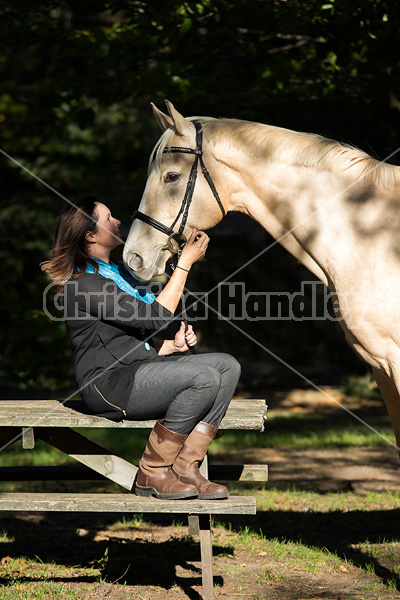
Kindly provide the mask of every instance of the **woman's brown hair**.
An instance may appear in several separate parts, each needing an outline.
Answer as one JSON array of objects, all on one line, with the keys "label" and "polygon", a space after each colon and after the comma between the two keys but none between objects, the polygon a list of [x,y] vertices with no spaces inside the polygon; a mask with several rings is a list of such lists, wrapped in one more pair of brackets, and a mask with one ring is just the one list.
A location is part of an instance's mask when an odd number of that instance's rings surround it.
[{"label": "woman's brown hair", "polygon": [[85,237],[88,232],[96,233],[98,217],[96,211],[97,198],[93,196],[88,196],[78,199],[73,205],[68,205],[62,210],[57,223],[53,246],[51,259],[40,264],[42,271],[46,272],[51,279],[61,290],[70,278],[81,278],[86,272],[86,263],[89,262],[98,272],[98,264],[90,257]]}]

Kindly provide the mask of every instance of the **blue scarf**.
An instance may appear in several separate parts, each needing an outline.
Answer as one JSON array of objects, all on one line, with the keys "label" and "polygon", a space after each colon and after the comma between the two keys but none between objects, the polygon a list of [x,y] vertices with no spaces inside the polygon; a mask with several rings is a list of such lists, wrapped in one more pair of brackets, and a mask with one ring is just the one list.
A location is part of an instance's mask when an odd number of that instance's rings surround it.
[{"label": "blue scarf", "polygon": [[[133,277],[123,266],[119,266],[112,262],[107,263],[95,257],[91,257],[96,261],[99,266],[99,274],[114,281],[120,289],[142,301],[149,304],[153,303],[156,298],[154,294],[145,292],[145,290],[139,290],[135,287],[133,287],[135,281]],[[96,273],[95,268],[89,263],[86,264],[86,273]],[[126,280],[130,278],[131,284]]]}]

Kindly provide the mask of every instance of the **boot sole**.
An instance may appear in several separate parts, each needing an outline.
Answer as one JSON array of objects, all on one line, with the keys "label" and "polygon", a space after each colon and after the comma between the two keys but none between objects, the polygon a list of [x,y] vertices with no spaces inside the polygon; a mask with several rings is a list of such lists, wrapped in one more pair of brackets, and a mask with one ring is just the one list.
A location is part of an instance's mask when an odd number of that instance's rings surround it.
[{"label": "boot sole", "polygon": [[153,496],[159,499],[163,499],[168,500],[168,499],[175,500],[193,498],[199,497],[197,491],[191,491],[183,493],[171,494],[159,493],[155,488],[151,487],[143,487],[135,485],[134,491],[135,495],[143,497],[149,497]]},{"label": "boot sole", "polygon": [[225,493],[221,492],[223,493],[209,494],[199,494],[198,497],[199,500],[211,500],[228,499],[229,497],[229,493]]}]

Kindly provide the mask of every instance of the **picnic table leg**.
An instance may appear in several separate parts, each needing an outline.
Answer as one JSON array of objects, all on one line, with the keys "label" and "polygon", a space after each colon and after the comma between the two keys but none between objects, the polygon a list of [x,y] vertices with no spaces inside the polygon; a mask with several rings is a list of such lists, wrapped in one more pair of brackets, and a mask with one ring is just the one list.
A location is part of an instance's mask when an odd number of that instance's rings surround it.
[{"label": "picnic table leg", "polygon": [[199,514],[200,543],[202,572],[202,578],[203,600],[214,600],[213,572],[212,553],[211,514]]},{"label": "picnic table leg", "polygon": [[[201,564],[202,568],[202,578],[203,600],[214,600],[213,574],[212,557],[212,543],[211,514],[201,514],[199,515],[189,515],[188,519],[189,523],[189,535],[200,535]],[[200,466],[200,472],[204,477],[208,478],[208,458],[206,454]]]},{"label": "picnic table leg", "polygon": [[33,428],[31,427],[23,427],[22,430],[22,443],[23,449],[34,449],[35,445],[35,433]]},{"label": "picnic table leg", "polygon": [[[189,535],[200,535],[199,524],[198,520],[196,515],[189,515],[188,519],[189,531]],[[200,465],[199,471],[204,477],[208,479],[208,458],[207,453]]]}]

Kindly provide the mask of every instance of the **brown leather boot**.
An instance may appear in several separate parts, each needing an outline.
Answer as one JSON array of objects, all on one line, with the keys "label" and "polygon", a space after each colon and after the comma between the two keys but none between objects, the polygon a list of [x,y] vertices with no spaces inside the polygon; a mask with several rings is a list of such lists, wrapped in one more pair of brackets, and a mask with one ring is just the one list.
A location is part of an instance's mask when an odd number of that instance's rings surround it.
[{"label": "brown leather boot", "polygon": [[179,481],[171,469],[173,463],[188,436],[173,432],[162,425],[158,420],[151,433],[143,455],[139,464],[139,469],[136,480],[134,491],[136,495],[149,497],[154,496],[160,499],[180,499],[197,497],[198,494],[195,486],[190,484],[185,484]]},{"label": "brown leather boot", "polygon": [[182,483],[195,485],[198,491],[198,499],[223,499],[229,497],[229,491],[225,486],[216,484],[211,482],[201,475],[199,471],[199,464],[205,456],[209,446],[216,433],[217,428],[205,422],[199,422],[189,435],[173,465],[173,470],[177,477]]}]

